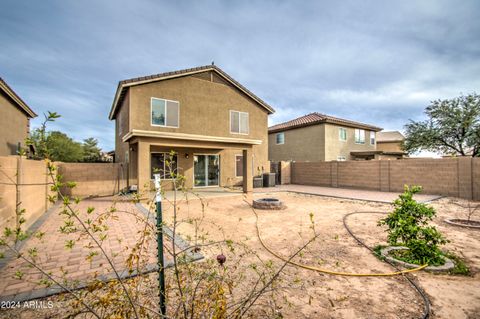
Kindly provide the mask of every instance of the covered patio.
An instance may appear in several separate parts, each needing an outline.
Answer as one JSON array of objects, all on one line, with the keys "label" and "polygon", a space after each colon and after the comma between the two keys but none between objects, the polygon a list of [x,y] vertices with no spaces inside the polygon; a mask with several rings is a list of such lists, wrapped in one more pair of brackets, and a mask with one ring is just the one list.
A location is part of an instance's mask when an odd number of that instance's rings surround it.
[{"label": "covered patio", "polygon": [[[138,132],[134,130],[132,135],[127,135],[124,139],[129,141],[129,177],[128,175],[129,185],[138,185],[139,192],[146,191],[152,188],[153,173],[160,173],[162,177],[162,187],[167,190],[172,189],[172,180],[170,176],[170,168],[184,177],[184,186],[188,189],[198,190],[205,188],[211,188],[241,186],[245,194],[253,191],[253,170],[256,163],[253,152],[255,145],[261,144],[261,140],[223,137],[214,137],[175,133],[171,134],[163,132]],[[176,154],[172,158],[171,154],[172,151]],[[172,168],[168,165],[170,161]]]}]

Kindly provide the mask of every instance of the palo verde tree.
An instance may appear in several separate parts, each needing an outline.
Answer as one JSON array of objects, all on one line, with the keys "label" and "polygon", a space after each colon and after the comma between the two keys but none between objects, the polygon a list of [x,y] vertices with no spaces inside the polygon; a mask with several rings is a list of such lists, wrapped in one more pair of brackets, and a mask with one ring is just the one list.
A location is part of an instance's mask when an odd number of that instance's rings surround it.
[{"label": "palo verde tree", "polygon": [[404,148],[407,152],[417,152],[423,150],[453,155],[479,157],[480,155],[480,95],[474,93],[451,99],[432,101],[430,105],[424,110],[428,118],[423,121],[411,121],[405,126],[406,130],[406,137]]}]

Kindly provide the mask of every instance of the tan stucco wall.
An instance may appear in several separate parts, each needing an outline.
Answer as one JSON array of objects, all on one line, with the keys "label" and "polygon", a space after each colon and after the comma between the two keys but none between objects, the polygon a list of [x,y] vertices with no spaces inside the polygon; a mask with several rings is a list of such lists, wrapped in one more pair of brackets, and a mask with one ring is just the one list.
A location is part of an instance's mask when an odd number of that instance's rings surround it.
[{"label": "tan stucco wall", "polygon": [[122,141],[123,136],[129,132],[129,114],[130,116],[129,100],[130,94],[127,92],[117,114],[115,124],[115,162],[121,163],[125,163],[125,154],[128,149],[128,144]]},{"label": "tan stucco wall", "polygon": [[[370,131],[365,130],[365,144],[355,144],[355,128],[341,126],[329,124],[325,124],[325,161],[337,160],[338,156],[344,156],[348,160],[353,159],[349,152],[356,151],[368,151],[375,150],[376,145],[370,145]],[[339,129],[344,127],[347,131],[347,141],[341,141],[339,137]]]},{"label": "tan stucco wall", "polygon": [[[211,77],[207,75],[202,76],[191,76],[167,80],[131,87],[119,111],[128,113],[128,116],[122,114],[121,118],[123,123],[127,117],[129,122],[126,126],[130,130],[134,129],[141,130],[165,132],[173,132],[200,135],[261,140],[261,145],[233,145],[213,144],[202,142],[192,142],[177,140],[170,141],[152,138],[137,138],[131,139],[130,164],[130,176],[131,184],[138,181],[137,168],[134,162],[137,158],[139,163],[150,163],[144,158],[140,158],[146,150],[137,151],[138,141],[144,141],[149,149],[161,147],[162,142],[168,150],[183,151],[187,150],[201,153],[201,150],[216,148],[221,156],[221,186],[239,185],[243,179],[235,177],[235,154],[242,154],[242,150],[246,147],[252,149],[252,169],[255,173],[259,170],[269,171],[268,152],[268,114],[265,109],[234,87],[222,81],[217,77]],[[150,126],[151,97],[179,101],[179,128]],[[230,133],[230,110],[245,112],[249,112],[249,135]],[[118,136],[118,123],[116,129],[116,161],[121,162],[128,147],[125,143],[121,143]],[[193,172],[186,171],[187,186],[192,184]],[[190,157],[191,164],[193,168],[193,157]]]},{"label": "tan stucco wall", "polygon": [[26,114],[19,109],[9,98],[2,93],[0,93],[0,156],[15,155],[18,143],[21,142],[22,146],[25,146],[25,140],[28,135],[29,129],[29,120]]},{"label": "tan stucco wall", "polygon": [[325,149],[324,138],[325,134],[324,125],[313,125],[310,126],[284,131],[285,143],[278,145],[276,143],[276,133],[269,134],[269,139],[268,143],[269,147],[269,160],[277,162],[280,161],[323,161],[325,157]]},{"label": "tan stucco wall", "polygon": [[377,150],[388,152],[402,152],[402,142],[377,142]]}]

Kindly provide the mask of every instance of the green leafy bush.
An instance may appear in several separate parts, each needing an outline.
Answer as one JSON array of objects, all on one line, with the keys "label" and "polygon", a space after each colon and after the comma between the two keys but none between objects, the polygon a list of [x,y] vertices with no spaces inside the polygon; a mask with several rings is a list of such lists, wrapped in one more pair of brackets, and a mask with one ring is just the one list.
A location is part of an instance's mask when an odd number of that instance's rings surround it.
[{"label": "green leafy bush", "polygon": [[399,257],[406,262],[418,264],[443,265],[445,261],[444,256],[439,246],[448,242],[440,232],[433,226],[429,226],[428,224],[436,214],[434,208],[418,202],[413,199],[413,195],[420,192],[422,188],[419,186],[408,187],[406,184],[404,192],[393,202],[394,210],[385,218],[379,221],[379,225],[387,225],[388,241],[390,245],[399,245],[408,247],[410,250],[401,252]]}]

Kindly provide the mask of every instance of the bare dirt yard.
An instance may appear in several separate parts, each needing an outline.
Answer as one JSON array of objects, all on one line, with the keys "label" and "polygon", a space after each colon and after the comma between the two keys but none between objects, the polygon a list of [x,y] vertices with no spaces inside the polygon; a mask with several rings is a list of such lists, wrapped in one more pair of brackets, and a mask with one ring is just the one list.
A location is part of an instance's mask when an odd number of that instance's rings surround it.
[{"label": "bare dirt yard", "polygon": [[[312,236],[310,213],[313,213],[316,231],[321,235],[295,261],[308,265],[341,272],[364,273],[386,273],[394,271],[392,267],[378,259],[367,249],[356,242],[343,227],[343,215],[357,211],[388,212],[392,207],[388,204],[330,198],[289,193],[276,193],[267,195],[280,199],[287,205],[287,209],[274,211],[257,210],[261,235],[268,246],[287,258],[291,254]],[[300,283],[294,287],[283,292],[288,301],[281,311],[284,318],[420,318],[423,312],[423,301],[419,295],[402,276],[388,277],[349,277],[328,275],[288,265],[283,274],[285,281]],[[431,302],[432,318],[478,318],[480,314],[480,231],[451,226],[442,221],[446,218],[464,217],[464,213],[458,206],[451,203],[452,199],[444,198],[430,203],[438,212],[433,224],[451,241],[444,248],[463,258],[471,271],[471,276],[434,274],[423,271],[415,272],[413,276],[427,294]],[[244,243],[258,251],[262,257],[272,259],[277,266],[282,263],[262,247],[256,235],[255,216],[244,198],[238,197],[209,199],[205,212],[204,222],[201,227],[214,240],[221,240],[224,236]],[[384,228],[377,226],[377,221],[384,216],[377,214],[360,214],[350,216],[347,221],[352,231],[370,247],[386,243]],[[180,214],[197,218],[201,211],[199,202],[191,201]],[[179,230],[185,235],[192,235],[193,227],[185,223]],[[208,258],[215,258],[215,252],[204,251]],[[254,198],[266,197],[266,194],[255,194]],[[219,232],[218,225],[224,230]]]},{"label": "bare dirt yard", "polygon": [[[288,208],[282,210],[257,210],[261,235],[266,245],[287,258],[312,236],[311,213],[319,237],[300,254],[294,258],[295,262],[339,272],[362,273],[388,273],[394,271],[392,267],[379,259],[352,238],[343,225],[343,217],[350,212],[387,212],[392,209],[389,204],[288,193],[254,194],[252,198],[273,197],[282,200]],[[424,305],[422,299],[403,276],[385,277],[350,277],[329,275],[288,265],[281,274],[282,288],[280,292],[284,297],[278,318],[422,318]],[[450,241],[445,248],[463,259],[472,272],[469,276],[429,273],[422,270],[411,275],[425,291],[431,302],[431,318],[480,318],[480,231],[448,225],[442,221],[446,218],[465,218],[465,212],[458,206],[451,203],[453,199],[443,198],[430,203],[439,213],[433,222]],[[228,239],[241,243],[256,251],[263,260],[272,260],[275,267],[280,267],[283,263],[263,248],[258,238],[255,224],[256,218],[249,204],[253,200],[237,195],[229,197],[211,198],[205,201],[206,206],[202,213],[200,200],[194,200],[181,204],[178,216],[185,221],[203,216],[197,228],[213,242]],[[348,217],[347,222],[352,231],[370,247],[386,243],[385,229],[376,225],[383,216],[378,214],[358,214]],[[17,318],[28,318],[65,317],[61,310],[48,310],[0,312],[0,317]],[[240,259],[224,248],[227,267],[249,267],[249,261]],[[191,239],[195,234],[195,227],[186,221],[180,225],[178,230],[184,238]],[[164,201],[164,217],[168,225],[172,222],[172,206]],[[208,248],[201,248],[206,260],[215,258],[220,251]],[[47,299],[63,304],[58,296]],[[171,272],[167,272],[167,276],[173,276]]]}]

